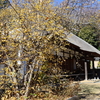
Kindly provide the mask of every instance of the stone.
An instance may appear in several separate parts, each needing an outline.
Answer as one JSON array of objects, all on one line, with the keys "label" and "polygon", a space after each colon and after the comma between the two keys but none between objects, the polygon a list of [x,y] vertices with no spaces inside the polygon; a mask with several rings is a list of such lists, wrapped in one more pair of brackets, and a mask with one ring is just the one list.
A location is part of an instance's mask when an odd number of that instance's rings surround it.
[{"label": "stone", "polygon": [[78,100],[80,99],[76,96],[72,96],[74,97],[71,97],[67,99],[64,100]]}]

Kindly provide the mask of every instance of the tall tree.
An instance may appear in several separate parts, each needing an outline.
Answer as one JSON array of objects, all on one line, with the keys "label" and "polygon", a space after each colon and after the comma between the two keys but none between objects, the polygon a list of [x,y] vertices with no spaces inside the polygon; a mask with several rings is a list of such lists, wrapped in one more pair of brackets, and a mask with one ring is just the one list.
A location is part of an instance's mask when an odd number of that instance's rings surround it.
[{"label": "tall tree", "polygon": [[80,28],[81,26],[87,24],[85,25],[93,23],[95,21],[96,17],[96,12],[98,11],[99,5],[98,1],[94,0],[64,0],[60,5],[60,11],[58,11],[59,16],[60,15],[64,15],[61,17],[61,23],[65,26],[63,27],[67,27],[70,31],[74,32],[72,31],[76,31],[80,30]]},{"label": "tall tree", "polygon": [[[17,91],[19,91],[20,88],[18,84],[20,83],[25,87],[24,92],[24,93],[20,91],[21,92],[14,93],[18,95],[16,96],[23,95],[26,97],[26,100],[28,95],[29,95],[30,91],[30,90],[35,91],[36,91],[37,86],[39,83],[39,70],[41,70],[44,63],[48,58],[50,61],[54,60],[54,55],[57,55],[57,52],[65,48],[63,48],[66,44],[64,40],[65,40],[65,35],[63,34],[66,30],[60,23],[56,23],[59,21],[59,17],[55,11],[56,8],[52,5],[51,0],[42,0],[44,1],[37,0],[39,1],[31,0],[25,0],[25,3],[18,5],[11,5],[12,8],[7,8],[9,9],[2,10],[3,15],[0,15],[0,17],[2,20],[5,16],[5,19],[0,21],[2,22],[0,36],[1,34],[0,41],[0,45],[1,49],[0,51],[0,55],[3,61],[3,63],[7,65],[6,72],[7,76],[9,76],[9,82],[13,83],[12,84],[12,92]],[[26,69],[25,74],[22,69],[24,69],[23,66],[25,67],[26,65]],[[8,13],[9,17],[6,17],[6,12]],[[54,64],[55,67],[58,66],[56,60],[56,64]],[[26,64],[22,63],[25,62],[26,62]],[[34,70],[38,69],[37,70],[37,71]],[[50,67],[52,66],[47,66]]]},{"label": "tall tree", "polygon": [[58,15],[63,16],[59,18],[61,19],[60,20],[59,22],[70,31],[72,32],[83,39],[91,44],[96,47],[99,48],[99,45],[100,41],[99,43],[100,37],[99,32],[100,28],[99,23],[99,5],[98,1],[94,0],[64,0],[60,5],[59,9],[61,10],[58,11]]},{"label": "tall tree", "polygon": [[84,26],[81,30],[80,28],[80,31],[77,35],[82,38],[82,39],[86,41],[95,47],[98,48],[98,30],[95,26],[87,25],[88,26]]}]

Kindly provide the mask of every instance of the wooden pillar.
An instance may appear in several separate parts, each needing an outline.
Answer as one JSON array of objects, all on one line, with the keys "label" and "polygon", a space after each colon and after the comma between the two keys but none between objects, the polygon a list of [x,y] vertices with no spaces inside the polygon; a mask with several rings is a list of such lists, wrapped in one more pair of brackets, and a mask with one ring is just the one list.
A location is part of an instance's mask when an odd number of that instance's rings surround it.
[{"label": "wooden pillar", "polygon": [[92,61],[92,65],[93,75],[93,79],[95,76],[95,71],[94,62],[94,58]]},{"label": "wooden pillar", "polygon": [[85,60],[85,80],[88,80],[88,73],[87,66],[87,62]]}]

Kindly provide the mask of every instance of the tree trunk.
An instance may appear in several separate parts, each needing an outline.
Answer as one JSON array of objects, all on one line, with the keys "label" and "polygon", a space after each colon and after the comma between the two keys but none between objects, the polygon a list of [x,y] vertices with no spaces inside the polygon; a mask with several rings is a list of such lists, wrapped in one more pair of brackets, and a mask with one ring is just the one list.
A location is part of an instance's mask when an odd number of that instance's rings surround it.
[{"label": "tree trunk", "polygon": [[34,69],[36,62],[35,58],[34,61],[34,62],[32,66],[30,66],[30,71],[29,78],[27,79],[29,79],[26,86],[25,95],[24,94],[25,99],[23,100],[27,100],[27,98],[29,94],[29,89],[32,79],[32,77]]}]

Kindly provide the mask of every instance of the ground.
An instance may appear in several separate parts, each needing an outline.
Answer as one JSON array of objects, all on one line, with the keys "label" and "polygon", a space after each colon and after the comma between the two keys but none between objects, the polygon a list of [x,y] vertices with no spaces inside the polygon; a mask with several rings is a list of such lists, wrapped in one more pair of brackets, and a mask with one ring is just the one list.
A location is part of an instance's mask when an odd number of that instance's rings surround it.
[{"label": "ground", "polygon": [[81,91],[79,92],[79,96],[80,100],[100,100],[100,80],[89,80],[87,81],[81,81],[80,83]]}]

